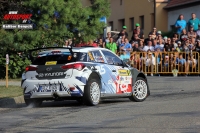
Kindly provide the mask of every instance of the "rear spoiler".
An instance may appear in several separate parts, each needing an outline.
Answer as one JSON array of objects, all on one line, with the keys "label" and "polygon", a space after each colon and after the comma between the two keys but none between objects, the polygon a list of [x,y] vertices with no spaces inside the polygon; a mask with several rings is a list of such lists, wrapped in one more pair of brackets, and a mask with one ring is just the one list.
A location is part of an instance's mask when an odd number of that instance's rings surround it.
[{"label": "rear spoiler", "polygon": [[[32,54],[34,51],[41,50],[45,50],[43,51],[50,49],[69,49],[69,50],[72,56],[74,53],[72,50],[72,47],[70,46],[68,47],[45,47],[39,48],[28,50],[28,57],[32,62],[34,59],[34,58]],[[74,56],[71,57],[74,58]]]}]

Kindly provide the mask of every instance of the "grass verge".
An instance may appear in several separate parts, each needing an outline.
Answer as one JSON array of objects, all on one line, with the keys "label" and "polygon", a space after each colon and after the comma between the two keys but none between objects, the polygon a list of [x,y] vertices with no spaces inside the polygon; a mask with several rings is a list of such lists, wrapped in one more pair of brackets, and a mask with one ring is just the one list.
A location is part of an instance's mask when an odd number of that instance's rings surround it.
[{"label": "grass verge", "polygon": [[0,86],[0,99],[5,98],[10,98],[20,96],[23,94],[23,89],[19,86],[9,86],[7,89],[6,86]]}]

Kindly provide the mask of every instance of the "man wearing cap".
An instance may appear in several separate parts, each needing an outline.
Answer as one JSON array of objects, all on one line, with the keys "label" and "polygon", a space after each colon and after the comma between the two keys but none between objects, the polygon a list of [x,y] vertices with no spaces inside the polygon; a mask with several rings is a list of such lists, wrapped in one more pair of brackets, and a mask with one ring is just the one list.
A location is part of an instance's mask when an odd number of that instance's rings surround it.
[{"label": "man wearing cap", "polygon": [[141,28],[140,29],[140,24],[138,23],[137,22],[135,26],[137,27],[133,30],[132,39],[133,40],[135,34],[138,34],[138,36],[140,39],[144,39],[144,34]]},{"label": "man wearing cap", "polygon": [[122,35],[123,34],[125,34],[126,39],[128,37],[128,33],[126,31],[127,27],[125,26],[123,26],[123,28],[119,34],[118,36],[118,40]]},{"label": "man wearing cap", "polygon": [[199,24],[200,26],[200,21],[197,17],[196,19],[196,14],[194,13],[191,14],[192,18],[190,19],[189,19],[188,23],[188,27],[192,25],[194,29],[194,31],[197,31],[198,29]]}]

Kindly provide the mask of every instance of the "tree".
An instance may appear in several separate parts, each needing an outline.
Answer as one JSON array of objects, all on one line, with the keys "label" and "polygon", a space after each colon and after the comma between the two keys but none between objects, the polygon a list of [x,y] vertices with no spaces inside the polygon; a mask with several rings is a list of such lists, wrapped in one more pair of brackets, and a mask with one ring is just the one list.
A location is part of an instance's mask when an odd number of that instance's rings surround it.
[{"label": "tree", "polygon": [[[109,7],[110,5],[108,0],[94,0],[91,6],[87,7],[83,7],[80,0],[19,0],[0,0],[0,23],[1,28],[2,24],[19,23],[23,21],[8,21],[2,20],[4,14],[5,14],[12,10],[16,10],[20,13],[28,13],[32,14],[32,18],[26,22],[34,25],[34,30],[24,30],[20,29],[8,30],[0,29],[0,42],[2,57],[0,57],[0,67],[3,72],[6,69],[3,69],[5,65],[3,60],[6,53],[8,53],[14,57],[12,62],[16,62],[14,66],[20,66],[19,70],[15,76],[10,77],[15,77],[20,75],[22,70],[21,66],[25,67],[28,62],[26,60],[26,64],[23,64],[22,59],[16,57],[17,53],[21,51],[26,51],[35,47],[50,46],[56,44],[60,46],[64,45],[64,39],[69,38],[76,38],[77,41],[81,40],[86,41],[96,38],[98,34],[102,34],[105,24],[99,21],[102,16],[108,17],[110,13]],[[19,65],[16,63],[22,63]],[[13,63],[9,65],[14,65]],[[81,37],[78,35],[81,34]]]}]

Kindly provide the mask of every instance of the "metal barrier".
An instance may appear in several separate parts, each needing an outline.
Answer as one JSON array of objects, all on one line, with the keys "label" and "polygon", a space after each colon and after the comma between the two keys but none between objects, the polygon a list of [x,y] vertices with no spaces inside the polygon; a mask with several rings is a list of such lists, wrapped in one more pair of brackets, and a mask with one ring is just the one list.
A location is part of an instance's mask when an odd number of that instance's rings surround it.
[{"label": "metal barrier", "polygon": [[139,69],[137,70],[142,71],[146,74],[169,74],[178,75],[183,74],[181,75],[194,74],[200,74],[200,64],[199,66],[200,61],[200,57],[198,52],[133,52],[131,55],[129,65],[133,67]]}]

